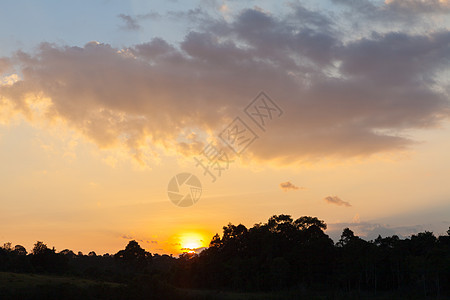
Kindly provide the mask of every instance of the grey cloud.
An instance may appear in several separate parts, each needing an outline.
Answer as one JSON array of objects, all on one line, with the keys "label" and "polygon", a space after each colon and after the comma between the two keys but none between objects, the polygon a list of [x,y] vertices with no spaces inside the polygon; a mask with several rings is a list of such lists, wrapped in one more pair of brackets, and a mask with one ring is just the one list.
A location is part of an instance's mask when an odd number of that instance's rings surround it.
[{"label": "grey cloud", "polygon": [[142,27],[140,24],[141,21],[147,19],[158,19],[161,17],[159,13],[154,12],[150,12],[152,13],[143,14],[139,14],[135,16],[133,16],[125,14],[119,14],[118,17],[122,20],[124,24],[120,27],[126,30],[135,31],[141,29]]},{"label": "grey cloud", "polygon": [[367,10],[368,11],[372,10],[372,11],[377,7],[369,0],[330,0],[333,2],[337,4],[345,5],[349,7],[353,8],[359,11],[363,11]]},{"label": "grey cloud", "polygon": [[11,63],[9,59],[5,58],[0,58],[0,75],[7,72],[11,67]]},{"label": "grey cloud", "polygon": [[389,33],[382,35],[374,33],[371,37],[348,43],[343,51],[341,56],[342,62],[340,69],[342,73],[350,76],[359,77],[363,76],[369,79],[392,85],[422,83],[433,84],[433,71],[441,69],[448,68],[450,47],[450,31],[442,31],[427,35],[418,35],[414,36],[403,33]]},{"label": "grey cloud", "polygon": [[[365,17],[364,21],[376,21],[392,23],[402,23],[414,25],[421,21],[429,15],[444,15],[450,13],[450,1],[430,0],[391,0],[385,1],[379,4],[369,0],[331,0],[333,3],[345,6],[349,8],[353,14],[358,14]],[[346,16],[351,16],[347,12]]]},{"label": "grey cloud", "polygon": [[324,201],[330,204],[336,204],[334,205],[342,206],[351,207],[351,205],[350,203],[343,200],[336,196],[328,196],[324,198]]},{"label": "grey cloud", "polygon": [[442,14],[446,14],[450,13],[450,1],[446,0],[425,0],[427,1],[419,0],[388,0],[385,5],[388,9],[396,11],[400,13],[429,13]]},{"label": "grey cloud", "polygon": [[141,28],[141,27],[139,24],[137,19],[129,15],[123,14],[119,14],[118,17],[124,22],[124,26],[122,28],[129,30],[137,30]]},{"label": "grey cloud", "polygon": [[294,22],[298,22],[301,24],[306,24],[310,26],[314,26],[322,31],[326,30],[327,31],[333,31],[333,25],[335,25],[334,21],[328,16],[323,13],[309,10],[304,7],[300,5],[293,5],[293,10],[292,19],[287,21]]},{"label": "grey cloud", "polygon": [[[33,114],[27,95],[42,95],[51,99],[51,104],[45,114],[48,119],[61,118],[102,148],[124,145],[136,160],[145,164],[145,150],[161,147],[188,155],[196,154],[205,141],[195,140],[191,146],[183,136],[188,131],[219,132],[247,105],[260,90],[265,90],[286,112],[281,118],[271,123],[263,138],[256,141],[246,152],[255,160],[285,164],[295,164],[327,157],[345,158],[406,149],[415,143],[403,135],[405,130],[433,128],[449,117],[447,92],[435,88],[439,74],[448,67],[450,59],[450,33],[447,29],[426,34],[376,33],[364,37],[343,41],[338,34],[339,25],[324,14],[294,7],[288,16],[275,16],[253,9],[245,10],[229,21],[206,18],[201,26],[190,31],[178,46],[160,38],[124,49],[116,49],[107,44],[89,43],[83,47],[61,47],[43,43],[35,53],[17,53],[12,59],[24,78],[10,86],[0,86],[1,99],[12,102],[16,109],[26,114]],[[291,22],[296,12],[305,22]]]},{"label": "grey cloud", "polygon": [[426,230],[426,226],[422,225],[399,226],[395,226],[391,225],[372,222],[362,222],[360,223],[340,223],[330,224],[328,232],[327,232],[334,241],[338,241],[342,232],[343,228],[350,228],[357,235],[367,240],[374,240],[380,235],[384,237],[395,235],[399,236],[401,238],[405,238],[422,231]]},{"label": "grey cloud", "polygon": [[435,235],[445,235],[450,225],[448,218],[449,204],[446,203],[438,206],[422,208],[412,212],[404,212],[373,220],[367,221],[360,221],[359,215],[353,222],[348,222],[334,223],[329,224],[327,232],[334,241],[338,240],[344,228],[349,228],[357,234],[367,240],[374,240],[379,234],[383,237],[397,235],[402,239],[426,230],[434,232]]},{"label": "grey cloud", "polygon": [[169,11],[167,14],[168,17],[174,20],[184,19],[185,20],[191,23],[202,24],[205,22],[211,22],[211,18],[205,10],[201,8],[197,8],[193,9],[190,9],[186,11]]},{"label": "grey cloud", "polygon": [[[301,19],[295,25],[290,16],[285,19],[279,19],[257,10],[249,9],[245,10],[237,17],[236,21],[228,25],[230,29],[230,35],[237,35],[246,43],[253,47],[255,54],[259,57],[264,57],[271,60],[275,63],[284,63],[280,66],[288,67],[289,66],[301,66],[305,69],[305,63],[312,62],[319,65],[323,65],[330,64],[333,57],[333,49],[341,43],[329,31],[327,25],[332,21],[326,22],[329,19],[324,15],[301,8]],[[299,7],[295,7],[295,12],[300,12]],[[317,27],[317,24],[322,24],[322,26]]]}]

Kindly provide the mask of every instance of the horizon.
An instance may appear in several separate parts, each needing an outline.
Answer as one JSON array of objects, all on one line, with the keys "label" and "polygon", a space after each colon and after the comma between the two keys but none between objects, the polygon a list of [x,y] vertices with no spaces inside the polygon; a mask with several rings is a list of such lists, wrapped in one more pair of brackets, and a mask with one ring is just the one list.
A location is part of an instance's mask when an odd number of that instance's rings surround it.
[{"label": "horizon", "polygon": [[[440,236],[447,236],[450,228],[446,231],[438,233],[425,229],[416,232],[406,236],[394,234],[390,235],[382,235],[381,233],[369,239],[367,236],[362,236],[354,235],[365,241],[370,242],[374,242],[378,237],[385,238],[394,236],[398,236],[401,240],[409,239],[418,233],[430,232],[437,238]],[[100,253],[94,250],[84,251],[79,251],[76,249],[69,249],[67,248],[57,249],[49,243],[37,240],[34,244],[29,247],[24,247],[30,255],[33,248],[37,242],[42,242],[50,249],[54,249],[57,253],[66,250],[71,250],[76,254],[80,252],[84,255],[88,255],[90,252],[94,252],[98,256],[108,255],[113,256],[124,247],[116,251],[109,251],[102,253]],[[151,252],[152,255],[156,255],[179,256],[186,253],[194,253],[199,254],[204,250],[209,248],[209,241],[206,246],[182,248],[180,253],[165,253]],[[336,246],[342,236],[342,231],[347,228],[353,231],[351,227],[352,224],[358,225],[358,223],[348,223],[349,227],[343,227],[340,233],[336,231],[334,236],[330,236]],[[137,242],[144,250],[145,248],[146,241],[134,239],[130,237],[126,237],[124,245],[125,245],[132,241]],[[247,226],[244,224],[231,224],[234,225],[244,225],[248,229],[249,229],[258,224],[267,224],[267,221],[262,223],[262,221],[251,226]],[[193,239],[188,238],[186,243],[188,244],[193,241],[199,241],[202,237],[198,237]],[[11,243],[10,247],[19,246],[23,246],[21,243]],[[322,231],[327,235],[328,228]],[[223,232],[218,232],[219,236],[223,236]],[[291,216],[295,221],[295,217]],[[328,226],[328,223],[324,222]],[[214,236],[211,236],[211,240]],[[11,242],[5,242],[6,244]]]},{"label": "horizon", "polygon": [[30,251],[37,240],[57,249],[114,254],[132,239],[150,253],[175,255],[207,247],[212,237],[228,223],[250,227],[274,215],[311,216],[324,220],[328,227],[325,233],[336,242],[346,227],[365,240],[395,235],[406,238],[425,230],[443,236],[450,226],[450,122],[450,1],[393,0],[379,1],[310,0],[276,3],[268,1],[128,1],[102,1],[61,3],[24,1],[4,3],[0,15],[0,164],[0,243],[20,244]]}]

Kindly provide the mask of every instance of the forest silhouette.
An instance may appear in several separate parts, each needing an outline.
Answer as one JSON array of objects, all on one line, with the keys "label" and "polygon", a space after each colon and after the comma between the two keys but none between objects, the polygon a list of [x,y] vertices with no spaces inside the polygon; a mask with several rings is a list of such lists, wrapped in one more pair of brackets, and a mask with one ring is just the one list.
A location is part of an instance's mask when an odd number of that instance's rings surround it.
[{"label": "forest silhouette", "polygon": [[[222,235],[217,234],[212,238],[208,248],[198,254],[187,252],[176,258],[166,255],[151,254],[133,240],[122,250],[113,255],[96,255],[95,251],[86,255],[67,249],[58,252],[38,240],[30,253],[21,245],[14,246],[7,242],[0,250],[0,271],[7,279],[0,278],[0,299],[226,299],[275,299],[326,298],[334,299],[361,298],[385,299],[390,298],[450,298],[450,227],[446,235],[436,237],[432,232],[424,231],[403,240],[395,235],[367,241],[357,236],[348,228],[344,229],[338,242],[334,243],[325,232],[327,225],[316,217],[304,216],[294,220],[290,215],[274,215],[265,223],[259,223],[248,229],[243,224],[224,226]],[[80,286],[73,282],[53,284],[26,284],[19,289],[2,281],[11,282],[14,274],[30,274],[55,276],[86,279],[96,284]]]}]

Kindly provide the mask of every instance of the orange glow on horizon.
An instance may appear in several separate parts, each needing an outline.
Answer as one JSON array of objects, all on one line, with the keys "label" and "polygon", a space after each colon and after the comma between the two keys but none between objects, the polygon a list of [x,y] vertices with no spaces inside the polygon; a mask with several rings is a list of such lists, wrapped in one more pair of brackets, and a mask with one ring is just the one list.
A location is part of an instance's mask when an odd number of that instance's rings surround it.
[{"label": "orange glow on horizon", "polygon": [[180,239],[179,240],[181,248],[180,250],[183,252],[187,252],[194,253],[196,249],[200,248],[205,247],[205,240],[204,236],[198,233],[188,232],[190,233],[184,233],[180,235]]}]

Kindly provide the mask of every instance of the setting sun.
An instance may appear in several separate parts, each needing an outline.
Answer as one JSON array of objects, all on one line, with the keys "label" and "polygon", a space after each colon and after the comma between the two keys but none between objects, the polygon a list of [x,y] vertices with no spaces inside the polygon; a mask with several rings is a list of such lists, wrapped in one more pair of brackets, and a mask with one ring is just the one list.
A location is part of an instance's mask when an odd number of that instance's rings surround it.
[{"label": "setting sun", "polygon": [[185,233],[180,236],[180,240],[181,250],[184,252],[193,252],[197,249],[203,247],[205,247],[204,237],[200,234],[196,233]]}]

